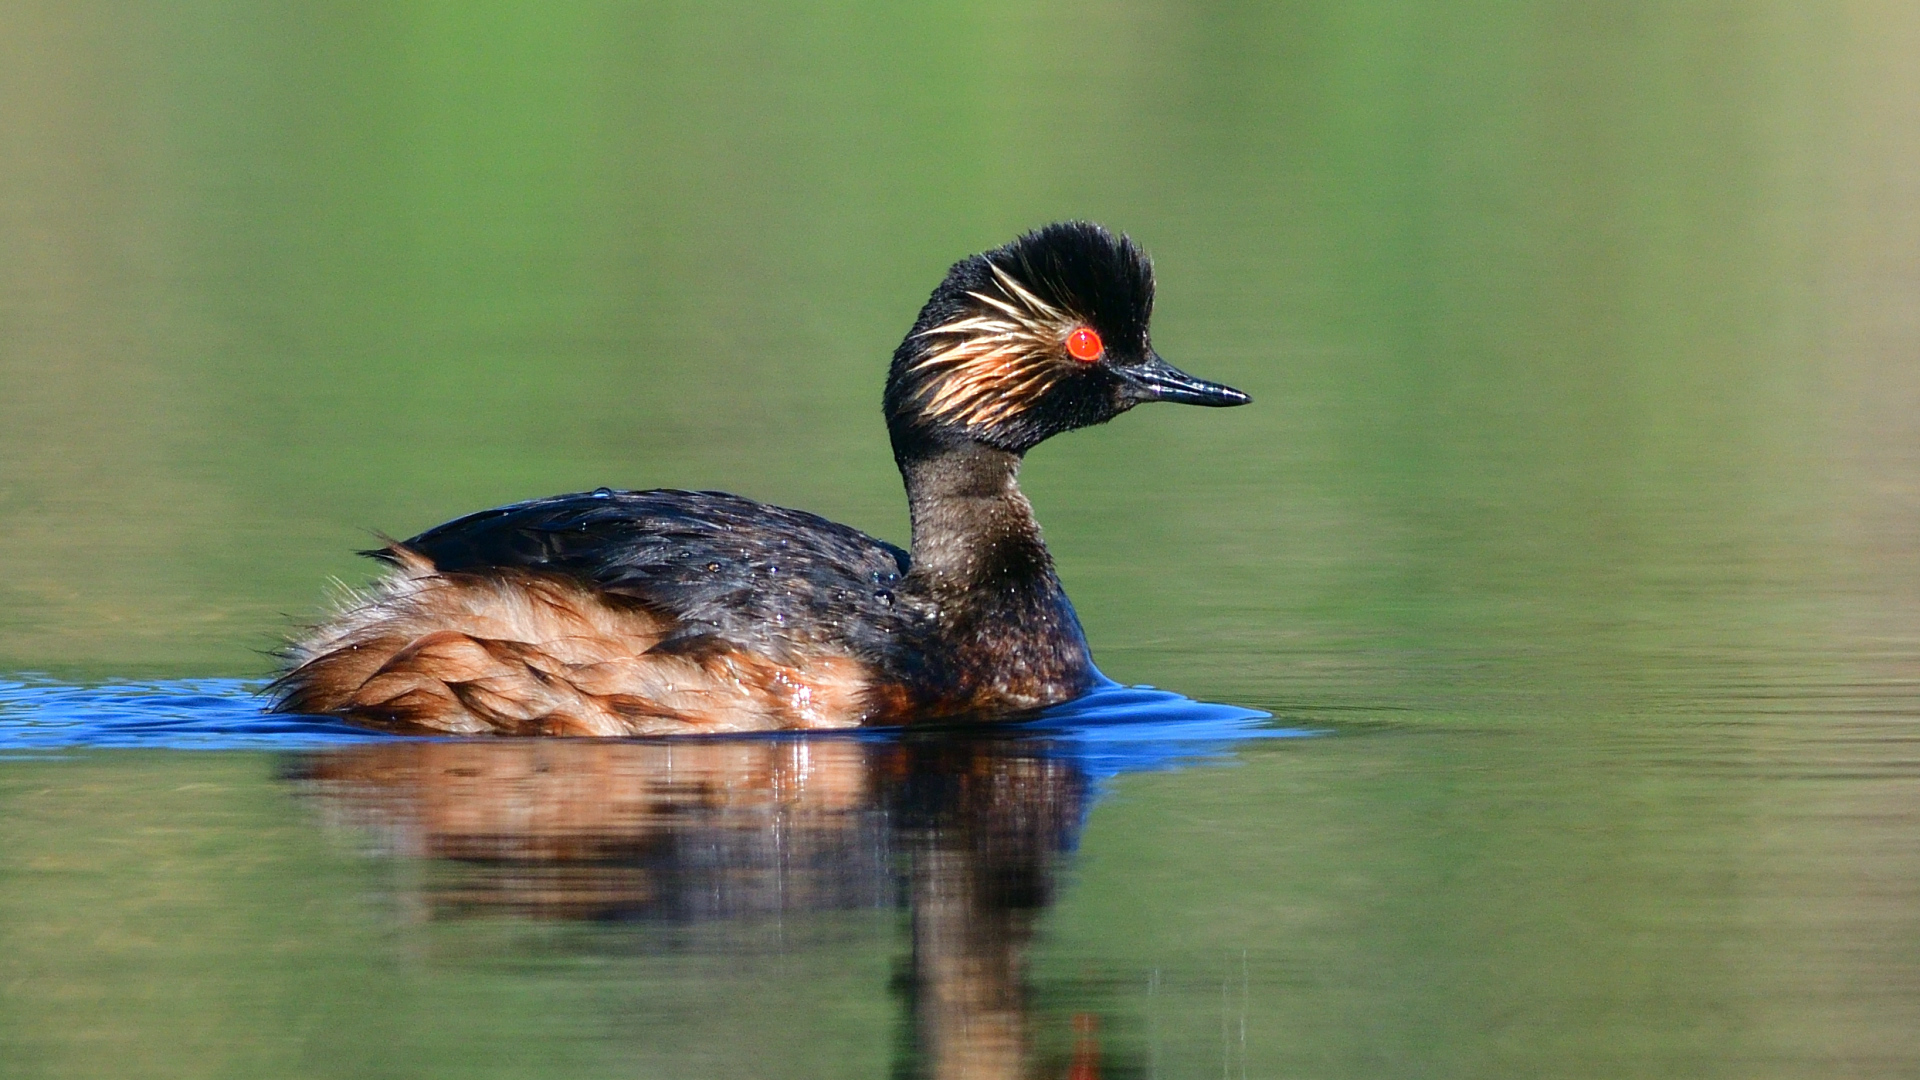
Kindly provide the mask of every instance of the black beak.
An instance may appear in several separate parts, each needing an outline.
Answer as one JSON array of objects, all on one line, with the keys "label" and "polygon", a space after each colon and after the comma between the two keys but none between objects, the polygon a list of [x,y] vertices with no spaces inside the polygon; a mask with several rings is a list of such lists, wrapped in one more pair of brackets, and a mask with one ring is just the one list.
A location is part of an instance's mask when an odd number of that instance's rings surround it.
[{"label": "black beak", "polygon": [[1145,364],[1115,368],[1125,382],[1128,394],[1137,402],[1164,401],[1214,407],[1227,407],[1247,404],[1252,400],[1247,394],[1227,386],[1196,378],[1170,365],[1156,354],[1150,352]]}]

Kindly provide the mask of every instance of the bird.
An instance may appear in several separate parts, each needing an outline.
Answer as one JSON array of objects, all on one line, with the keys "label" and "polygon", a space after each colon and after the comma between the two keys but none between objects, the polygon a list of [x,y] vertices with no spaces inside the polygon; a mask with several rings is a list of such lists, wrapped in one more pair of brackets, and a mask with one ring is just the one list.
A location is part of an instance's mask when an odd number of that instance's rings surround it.
[{"label": "bird", "polygon": [[1087,221],[1052,223],[952,265],[893,354],[881,404],[911,513],[909,550],[814,515],[716,491],[601,489],[528,500],[468,515],[364,554],[386,563],[383,577],[342,597],[329,615],[295,635],[284,649],[285,670],[269,685],[273,711],[335,717],[391,732],[446,735],[651,736],[886,726],[1012,718],[1073,699],[1104,683],[1017,477],[1025,454],[1053,435],[1104,423],[1140,404],[1159,401],[1218,407],[1248,404],[1245,392],[1189,375],[1158,356],[1148,335],[1156,284],[1151,260],[1133,239]]}]

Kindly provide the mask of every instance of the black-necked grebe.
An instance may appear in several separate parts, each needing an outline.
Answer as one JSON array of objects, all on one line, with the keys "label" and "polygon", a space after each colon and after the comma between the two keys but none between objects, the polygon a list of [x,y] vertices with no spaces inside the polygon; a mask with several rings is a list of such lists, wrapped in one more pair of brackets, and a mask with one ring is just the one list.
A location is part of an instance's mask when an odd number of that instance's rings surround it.
[{"label": "black-necked grebe", "polygon": [[894,355],[884,395],[885,416],[911,508],[912,553],[813,515],[715,492],[605,490],[537,499],[463,517],[372,554],[395,569],[289,648],[294,666],[275,683],[279,711],[333,714],[389,730],[474,734],[638,735],[843,727],[963,714],[1001,715],[1062,702],[1086,692],[1100,676],[1016,477],[1023,454],[1053,434],[1104,422],[1146,400],[1228,407],[1248,402],[1245,393],[1181,373],[1154,353],[1147,332],[1155,288],[1150,261],[1132,241],[1085,222],[1051,225],[953,265]]}]

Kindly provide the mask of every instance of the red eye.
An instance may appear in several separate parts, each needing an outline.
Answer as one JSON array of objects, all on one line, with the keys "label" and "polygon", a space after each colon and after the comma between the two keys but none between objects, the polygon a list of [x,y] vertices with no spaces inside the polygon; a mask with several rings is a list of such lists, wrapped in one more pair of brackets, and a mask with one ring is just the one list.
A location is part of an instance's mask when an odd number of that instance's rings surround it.
[{"label": "red eye", "polygon": [[1100,359],[1103,353],[1103,344],[1097,332],[1088,327],[1081,326],[1075,329],[1066,337],[1066,348],[1070,356],[1084,363],[1092,363]]}]

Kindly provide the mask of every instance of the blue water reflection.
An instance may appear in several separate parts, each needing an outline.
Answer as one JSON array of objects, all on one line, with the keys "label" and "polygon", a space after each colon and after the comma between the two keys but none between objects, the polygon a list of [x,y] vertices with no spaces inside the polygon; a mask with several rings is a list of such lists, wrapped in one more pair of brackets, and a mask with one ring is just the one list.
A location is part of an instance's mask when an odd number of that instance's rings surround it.
[{"label": "blue water reflection", "polygon": [[[264,711],[263,681],[230,679],[119,681],[88,685],[24,676],[0,681],[0,752],[80,747],[209,750],[311,750],[349,744],[422,740],[370,731],[330,718],[283,715]],[[1246,740],[1308,736],[1315,730],[1278,724],[1270,713],[1229,705],[1200,702],[1164,690],[1108,684],[1081,699],[1046,710],[1035,720],[986,728],[996,738],[1044,741],[1048,753],[1067,754],[1095,781],[1124,772],[1166,768],[1222,755]],[[750,736],[746,739],[895,739],[901,729],[877,729],[850,733]]]},{"label": "blue water reflection", "polygon": [[82,747],[213,750],[303,749],[390,738],[334,720],[266,713],[259,692],[264,683],[237,679],[199,679],[160,681],[116,681],[93,685],[79,685],[47,679],[18,677],[0,681],[0,750]]}]

